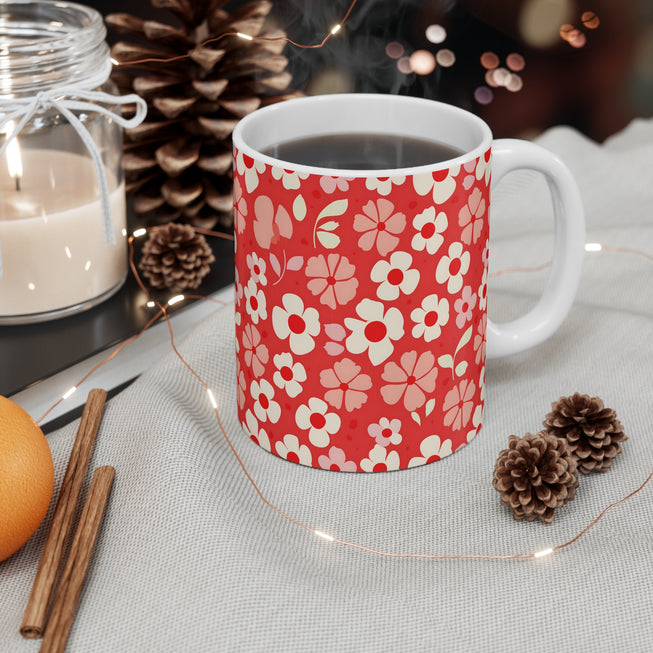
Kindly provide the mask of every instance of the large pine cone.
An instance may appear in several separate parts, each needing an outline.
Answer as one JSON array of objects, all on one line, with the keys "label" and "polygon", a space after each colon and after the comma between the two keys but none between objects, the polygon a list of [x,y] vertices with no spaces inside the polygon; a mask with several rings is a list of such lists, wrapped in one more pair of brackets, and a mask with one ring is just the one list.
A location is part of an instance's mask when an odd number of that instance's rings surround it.
[{"label": "large pine cone", "polygon": [[501,493],[501,504],[511,507],[513,516],[517,520],[525,519],[531,521],[538,518],[547,523],[552,521],[555,510],[573,499],[578,485],[578,476],[576,463],[566,440],[541,432],[534,435],[528,433],[522,438],[510,435],[508,448],[500,453],[495,465],[493,483],[496,490]]},{"label": "large pine cone", "polygon": [[566,439],[582,473],[587,474],[593,471],[603,472],[610,468],[613,460],[621,451],[620,442],[628,439],[613,409],[605,408],[601,398],[576,393],[569,397],[562,397],[552,404],[552,410],[545,418],[543,425],[548,432],[558,437]]},{"label": "large pine cone", "polygon": [[204,236],[196,233],[190,225],[181,225],[172,223],[153,229],[150,233],[148,239],[143,246],[139,267],[147,278],[153,288],[161,289],[165,288],[177,292],[197,288],[210,269],[210,264],[215,261],[213,253]]},{"label": "large pine cone", "polygon": [[[257,0],[243,4],[230,14],[224,8],[228,0],[151,0],[153,7],[168,10],[177,18],[178,27],[122,13],[107,15],[106,22],[109,27],[133,38],[113,45],[112,56],[121,64],[112,77],[122,93],[135,92],[146,100],[149,106],[147,119],[139,126],[126,132],[124,164],[128,193],[133,196],[134,213],[145,216],[148,224],[164,224],[175,220],[210,229],[217,225],[231,229],[233,207],[231,179],[232,152],[231,133],[238,120],[260,106],[298,95],[288,90],[292,77],[286,70],[288,59],[282,54],[286,41],[248,41],[236,36],[229,36],[195,50],[196,46],[217,35],[239,32],[253,36],[284,37],[285,33],[266,24],[272,5],[271,0]],[[151,58],[164,59],[187,54],[193,50],[192,55],[170,62],[147,62],[130,66],[128,62]]]}]

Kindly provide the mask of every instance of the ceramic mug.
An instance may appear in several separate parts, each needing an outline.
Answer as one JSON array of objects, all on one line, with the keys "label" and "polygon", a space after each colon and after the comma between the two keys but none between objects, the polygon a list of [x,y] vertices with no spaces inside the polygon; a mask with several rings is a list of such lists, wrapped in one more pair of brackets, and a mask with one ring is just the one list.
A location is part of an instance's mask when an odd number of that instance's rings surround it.
[{"label": "ceramic mug", "polygon": [[[539,344],[556,330],[572,305],[580,275],[584,246],[584,220],[580,196],[570,172],[557,157],[535,144],[511,139],[493,141],[490,129],[480,118],[459,108],[424,99],[376,94],[339,94],[294,99],[257,110],[240,121],[233,134],[236,259],[236,327],[238,418],[254,442],[279,456],[304,465],[334,470],[371,472],[411,467],[438,460],[467,444],[480,430],[484,403],[486,347],[489,358],[508,355]],[[525,316],[501,325],[487,320],[488,234],[491,183],[517,167],[543,172],[551,190],[555,217],[555,245],[549,281],[538,303]],[[261,152],[276,144],[320,134],[394,134],[441,142],[463,153],[450,160],[414,168],[355,170],[316,167],[279,160]]]}]

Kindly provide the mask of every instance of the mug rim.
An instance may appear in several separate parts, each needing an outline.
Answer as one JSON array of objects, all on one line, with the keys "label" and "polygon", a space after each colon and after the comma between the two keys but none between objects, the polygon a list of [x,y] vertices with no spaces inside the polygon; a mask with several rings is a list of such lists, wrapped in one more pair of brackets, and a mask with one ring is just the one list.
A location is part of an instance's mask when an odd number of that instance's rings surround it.
[{"label": "mug rim", "polygon": [[[377,177],[406,176],[448,169],[476,159],[483,155],[491,146],[493,138],[490,128],[479,116],[457,106],[430,99],[377,93],[339,93],[293,98],[260,108],[244,117],[237,123],[232,135],[233,146],[236,151],[268,165],[303,173],[334,177],[364,178]],[[304,104],[316,106],[338,103],[344,105],[351,102],[354,98],[358,100],[380,102],[406,107],[430,107],[441,115],[446,115],[460,121],[467,121],[472,129],[478,130],[481,140],[473,147],[464,149],[462,154],[456,157],[435,163],[416,166],[379,169],[356,169],[334,168],[301,164],[269,156],[247,142],[247,131],[262,121],[271,120]],[[331,133],[347,133],[340,130],[335,130]],[[365,130],[357,129],[351,133],[359,133]],[[459,147],[453,143],[445,143],[454,147]],[[397,129],[386,134],[398,133]],[[369,133],[380,133],[376,130]]]}]

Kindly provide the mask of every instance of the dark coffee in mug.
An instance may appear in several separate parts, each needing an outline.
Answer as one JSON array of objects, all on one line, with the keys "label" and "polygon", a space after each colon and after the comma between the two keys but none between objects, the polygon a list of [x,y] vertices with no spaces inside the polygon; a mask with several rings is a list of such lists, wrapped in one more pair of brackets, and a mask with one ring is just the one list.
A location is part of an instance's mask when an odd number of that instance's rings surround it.
[{"label": "dark coffee in mug", "polygon": [[295,164],[307,165],[327,168],[357,170],[378,170],[404,168],[435,164],[453,159],[463,154],[461,150],[436,141],[391,134],[369,133],[335,133],[290,140],[276,144],[262,150],[268,156]]}]

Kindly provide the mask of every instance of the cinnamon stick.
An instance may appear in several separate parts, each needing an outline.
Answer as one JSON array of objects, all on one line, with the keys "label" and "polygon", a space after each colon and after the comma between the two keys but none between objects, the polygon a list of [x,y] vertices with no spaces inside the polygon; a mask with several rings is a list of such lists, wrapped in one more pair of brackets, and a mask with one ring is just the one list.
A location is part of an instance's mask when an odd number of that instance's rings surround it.
[{"label": "cinnamon stick", "polygon": [[102,466],[95,471],[60,582],[40,650],[41,653],[63,653],[72,625],[88,567],[99,531],[115,475],[115,469],[110,466]]},{"label": "cinnamon stick", "polygon": [[20,630],[22,636],[28,638],[38,638],[43,636],[49,608],[52,598],[64,550],[72,525],[81,490],[91,456],[107,394],[105,390],[94,389],[89,392],[54,512]]}]

